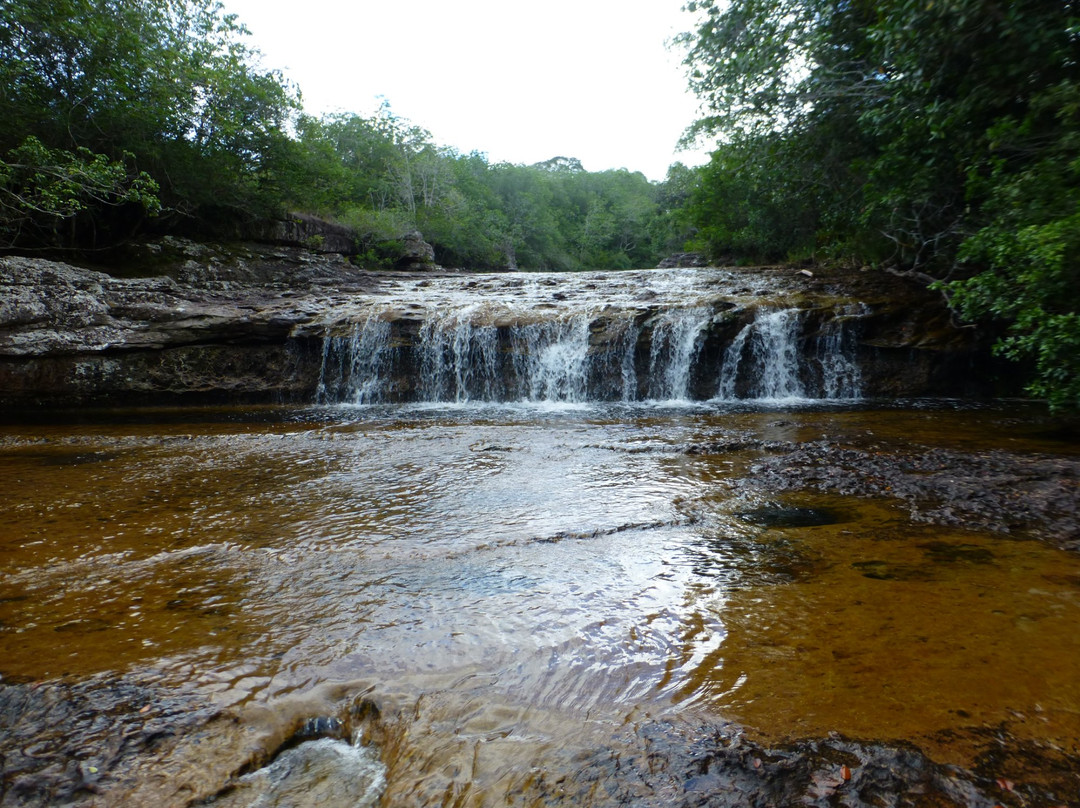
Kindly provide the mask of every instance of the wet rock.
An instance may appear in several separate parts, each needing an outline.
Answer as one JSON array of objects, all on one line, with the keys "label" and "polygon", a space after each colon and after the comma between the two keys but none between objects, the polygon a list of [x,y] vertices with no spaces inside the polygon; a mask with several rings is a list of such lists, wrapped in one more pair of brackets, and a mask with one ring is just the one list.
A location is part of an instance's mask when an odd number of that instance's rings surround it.
[{"label": "wet rock", "polygon": [[[1071,456],[1023,455],[1000,451],[969,453],[939,448],[886,451],[835,446],[827,442],[814,442],[768,455],[751,466],[756,485],[775,491],[810,489],[851,496],[896,498],[906,503],[914,520],[942,525],[979,528],[1002,533],[1032,533],[1064,549],[1080,553],[1080,459]],[[987,563],[992,560],[978,552],[925,546],[931,560],[942,562]]]},{"label": "wet rock", "polygon": [[[197,804],[218,804],[212,800],[239,791],[249,799],[236,803],[224,798],[220,804],[248,806],[282,786],[293,790],[311,785],[311,767],[321,759],[330,775],[359,771],[367,780],[358,791],[373,797],[362,805],[374,805],[382,786],[383,767],[375,752],[352,744],[377,734],[379,709],[362,695],[350,697],[348,686],[324,685],[300,697],[244,710],[224,710],[194,695],[161,686],[150,669],[136,674],[95,676],[82,681],[6,682],[0,684],[0,808],[147,806],[171,808]],[[324,782],[315,784],[325,793],[353,795],[353,785]],[[313,804],[297,797],[272,804]],[[346,799],[329,805],[358,805]],[[320,712],[303,717],[313,707]]]},{"label": "wet rock", "polygon": [[152,757],[164,742],[194,730],[217,714],[214,708],[196,705],[181,696],[165,694],[148,685],[111,677],[96,677],[82,682],[0,683],[0,807],[9,808],[92,804],[93,797],[124,779],[129,768],[140,758]]},{"label": "wet rock", "polygon": [[[269,724],[227,713],[129,678],[97,677],[80,683],[0,684],[0,805],[4,808],[45,808],[49,806],[310,804],[310,795],[322,795],[328,805],[375,805],[394,770],[378,759],[378,750],[389,745],[378,707],[366,697],[326,693],[332,711],[300,719],[305,702],[261,707]],[[914,746],[832,736],[768,745],[748,739],[738,725],[648,720],[624,728],[609,747],[578,751],[564,759],[565,767],[537,769],[518,780],[507,804],[658,808],[787,808],[791,806],[894,806],[989,808],[994,805],[1045,808],[1067,804],[1080,783],[1074,760],[1064,751],[1020,740],[999,729],[986,729],[982,753],[971,770],[940,764]],[[354,740],[373,735],[374,745]],[[419,796],[407,786],[401,793]]]},{"label": "wet rock", "polygon": [[321,716],[307,719],[294,735],[296,739],[308,740],[320,738],[342,739],[346,737],[346,728],[344,722],[334,716]]},{"label": "wet rock", "polygon": [[204,397],[244,396],[257,400],[311,391],[317,379],[318,350],[309,355],[303,337],[297,337],[321,310],[314,293],[298,297],[272,285],[242,286],[220,280],[210,284],[182,284],[170,276],[128,279],[44,260],[9,257],[0,260],[0,406],[52,405],[107,403],[169,402],[171,396]]},{"label": "wet rock", "polygon": [[661,260],[656,268],[665,269],[676,268],[705,267],[710,265],[708,260],[703,254],[694,252],[686,252],[671,255]]},{"label": "wet rock", "polygon": [[750,511],[742,512],[736,515],[749,523],[774,528],[808,527],[830,525],[843,521],[842,515],[831,509],[797,507],[774,504],[768,504]]},{"label": "wet rock", "polygon": [[[878,443],[838,445],[826,440],[808,442],[766,441],[744,436],[684,445],[679,449],[690,456],[750,452],[749,476],[739,485],[757,496],[807,490],[837,495],[893,499],[904,503],[914,521],[953,527],[966,527],[1043,540],[1068,551],[1080,552],[1080,460],[1071,449],[1062,454],[980,451],[906,445],[899,447]],[[981,547],[930,541],[920,546],[930,564],[994,564],[993,553]],[[783,529],[786,515],[796,522],[803,516],[801,509],[770,502],[760,508],[734,514],[750,524]],[[894,579],[932,575],[926,567],[919,571],[878,568],[870,561],[864,575]]]},{"label": "wet rock", "polygon": [[373,808],[378,805],[385,786],[385,768],[373,750],[326,738],[306,741],[279,754],[269,765],[243,775],[225,789],[199,804],[221,808],[251,808],[255,806],[288,806],[292,807],[323,806],[327,808]]},{"label": "wet rock", "polygon": [[860,571],[864,577],[876,580],[895,581],[923,581],[931,579],[930,573],[922,567],[895,563],[881,560],[869,560],[852,563],[852,567]]},{"label": "wet rock", "polygon": [[[553,783],[541,783],[536,790],[545,796],[542,804],[690,808],[786,808],[790,806],[845,806],[852,808],[887,806],[917,806],[921,808],[990,808],[1003,805],[1048,808],[1066,803],[1075,788],[1076,775],[1061,770],[1066,761],[1055,753],[1011,740],[1009,749],[993,760],[983,760],[974,771],[935,762],[916,747],[835,737],[803,740],[771,748],[748,740],[736,726],[683,726],[667,722],[648,722],[638,728],[631,750],[617,755],[597,753],[582,771]],[[1037,760],[1050,772],[1049,777],[1014,783],[1012,792],[1003,792],[996,773],[1016,766],[1022,759],[1028,767]]]}]

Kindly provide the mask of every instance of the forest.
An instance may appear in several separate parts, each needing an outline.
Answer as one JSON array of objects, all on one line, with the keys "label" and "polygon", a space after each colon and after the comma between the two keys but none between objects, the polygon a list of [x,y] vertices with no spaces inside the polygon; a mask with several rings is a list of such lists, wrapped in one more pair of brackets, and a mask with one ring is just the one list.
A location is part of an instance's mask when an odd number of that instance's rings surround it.
[{"label": "forest", "polygon": [[136,236],[169,233],[224,239],[289,210],[310,213],[348,225],[361,235],[359,262],[377,269],[397,238],[419,229],[445,267],[571,270],[652,266],[664,255],[689,249],[726,263],[819,262],[907,274],[941,291],[959,318],[985,331],[1028,380],[1028,391],[1060,410],[1080,409],[1080,5],[1067,0],[894,0],[882,3],[853,0],[692,0],[686,5],[688,31],[681,39],[690,84],[708,113],[689,127],[685,139],[712,147],[711,162],[698,169],[675,163],[662,183],[628,170],[589,172],[570,154],[529,166],[497,163],[438,145],[424,128],[395,115],[388,103],[374,114],[315,117],[304,112],[300,90],[278,72],[262,68],[242,23],[213,0],[0,0],[0,249],[26,252],[103,250]]},{"label": "forest", "polygon": [[[242,23],[213,0],[59,0],[4,0],[0,38],[0,155],[0,245],[10,248],[105,248],[138,232],[180,232],[199,237],[219,237],[244,231],[244,225],[298,210],[351,226],[365,237],[362,260],[376,267],[398,237],[418,229],[435,248],[439,263],[448,267],[576,270],[587,267],[625,268],[655,265],[658,255],[679,248],[682,238],[673,219],[678,193],[627,170],[587,172],[574,157],[557,157],[535,166],[492,164],[480,153],[462,154],[439,145],[425,129],[395,115],[387,102],[374,115],[340,114],[319,118],[304,113],[299,90],[277,72],[261,70]],[[672,188],[690,180],[686,171],[674,167]]]}]

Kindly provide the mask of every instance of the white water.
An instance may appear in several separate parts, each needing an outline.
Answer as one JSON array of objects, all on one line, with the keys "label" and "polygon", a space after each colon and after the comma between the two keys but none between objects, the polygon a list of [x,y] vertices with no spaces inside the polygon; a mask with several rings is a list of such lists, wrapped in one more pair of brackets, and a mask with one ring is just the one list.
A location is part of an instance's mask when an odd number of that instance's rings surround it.
[{"label": "white water", "polygon": [[712,318],[712,309],[702,307],[690,309],[669,309],[662,314],[653,329],[651,344],[649,368],[649,397],[655,400],[690,400],[691,371],[701,350],[704,330]]},{"label": "white water", "polygon": [[856,399],[860,397],[860,371],[853,358],[852,323],[866,312],[832,319],[812,341],[813,353],[808,358],[806,349],[800,350],[799,341],[803,337],[802,314],[798,309],[759,309],[754,319],[744,327],[725,350],[719,376],[716,398],[723,401],[750,399],[762,401],[792,401],[812,399]]},{"label": "white water", "polygon": [[389,347],[391,323],[373,315],[355,325],[350,336],[343,338],[329,338],[324,340],[322,364],[317,392],[317,403],[346,403],[363,404],[379,402],[385,397],[384,387],[392,359]]},{"label": "white water", "polygon": [[[745,326],[725,351],[716,398],[723,400],[746,398],[770,400],[783,400],[808,398],[806,389],[801,380],[797,340],[799,335],[799,312],[793,308],[773,311],[761,309],[753,321]],[[740,396],[740,387],[746,391]]]},{"label": "white water", "polygon": [[324,738],[305,742],[284,752],[268,765],[240,777],[232,789],[205,804],[219,808],[313,808],[330,805],[354,808],[370,808],[377,805],[386,784],[386,767],[379,760],[372,748]]},{"label": "white water", "polygon": [[[527,275],[522,273],[402,279],[379,296],[357,295],[344,307],[328,312],[318,402],[363,404],[405,402],[435,403],[510,402],[585,403],[595,401],[790,400],[859,398],[860,388],[853,327],[866,312],[854,307],[816,318],[820,332],[812,334],[806,313],[785,304],[778,277],[712,270]],[[747,279],[769,287],[771,293],[747,288]]]}]

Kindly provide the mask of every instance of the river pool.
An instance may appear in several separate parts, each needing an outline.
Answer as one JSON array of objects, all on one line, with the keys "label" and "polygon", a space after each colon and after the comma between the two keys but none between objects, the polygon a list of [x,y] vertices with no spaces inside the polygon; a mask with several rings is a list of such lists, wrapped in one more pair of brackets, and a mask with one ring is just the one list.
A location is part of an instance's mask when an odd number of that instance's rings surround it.
[{"label": "river pool", "polygon": [[[1078,759],[1080,748],[1080,558],[1016,529],[1007,534],[913,519],[909,504],[895,498],[842,496],[819,488],[776,492],[755,480],[755,462],[788,446],[817,442],[883,454],[936,449],[1076,459],[1080,447],[1056,434],[1035,408],[913,401],[909,406],[513,405],[146,410],[56,416],[0,427],[0,684],[135,680],[156,696],[225,712],[235,729],[183,734],[145,753],[123,774],[88,742],[67,753],[102,777],[77,798],[117,805],[137,794],[164,806],[208,798],[224,805],[471,805],[554,804],[555,781],[573,781],[587,755],[632,747],[636,728],[655,721],[733,726],[762,745],[829,736],[915,744],[937,762],[972,768],[1000,734]],[[351,736],[306,745],[308,763],[258,769],[300,720],[347,713],[356,719]],[[87,731],[79,726],[26,728],[0,742],[10,766],[29,740]],[[330,784],[312,760],[321,755],[353,785]],[[237,749],[236,725],[265,750]],[[155,702],[128,705],[133,714],[155,715]],[[0,804],[26,804],[10,789]]]}]

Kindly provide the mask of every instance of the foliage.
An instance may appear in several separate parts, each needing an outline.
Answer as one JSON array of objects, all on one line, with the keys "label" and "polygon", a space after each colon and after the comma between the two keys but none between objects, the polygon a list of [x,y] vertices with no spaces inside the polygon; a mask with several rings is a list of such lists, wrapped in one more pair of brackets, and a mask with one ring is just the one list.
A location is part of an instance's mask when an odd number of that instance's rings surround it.
[{"label": "foliage", "polygon": [[0,244],[14,244],[22,240],[24,231],[31,231],[39,243],[55,243],[57,233],[63,229],[75,230],[81,225],[94,229],[94,215],[98,210],[130,206],[154,216],[160,209],[157,184],[144,172],[134,173],[123,164],[81,148],[73,152],[49,149],[31,135],[22,145],[8,153],[6,161],[0,163]]},{"label": "foliage", "polygon": [[[972,277],[944,285],[958,309],[969,319],[990,318],[1003,324],[1007,331],[998,344],[999,352],[1012,359],[1032,364],[1035,372],[1028,388],[1034,394],[1048,399],[1054,408],[1080,410],[1080,252],[1080,85],[1054,87],[1038,97],[1025,121],[1005,121],[995,128],[997,159],[986,179],[986,201],[983,207],[982,227],[963,242],[959,257],[970,265],[984,268]],[[1057,138],[1038,149],[1041,157],[1018,168],[1006,155],[1031,148],[1031,137],[1042,128],[1033,123],[1044,110],[1058,121]]]},{"label": "foliage", "polygon": [[20,147],[29,135],[48,149],[79,155],[85,150],[145,172],[157,182],[169,215],[260,216],[279,203],[281,164],[292,156],[286,129],[299,101],[277,74],[254,68],[255,54],[243,44],[244,29],[213,0],[52,0],[0,0],[0,154]]},{"label": "foliage", "polygon": [[428,132],[394,115],[387,103],[367,118],[355,114],[337,115],[320,120],[302,116],[298,127],[299,145],[307,161],[290,183],[290,204],[310,208],[359,230],[373,249],[417,229],[434,245],[440,264],[473,268],[581,269],[587,267],[611,268],[655,265],[658,247],[649,235],[657,210],[658,188],[642,175],[625,171],[587,172],[575,158],[558,157],[534,166],[490,164],[481,153],[462,154],[436,145]]},{"label": "foliage", "polygon": [[386,103],[371,117],[346,112],[317,119],[300,111],[299,94],[276,73],[258,67],[259,54],[245,43],[246,29],[215,0],[0,0],[0,154],[9,160],[0,167],[0,232],[7,247],[86,246],[87,240],[115,241],[146,225],[157,212],[156,228],[225,234],[244,232],[243,225],[297,210],[337,219],[360,230],[366,259],[382,266],[402,236],[417,229],[436,247],[438,261],[451,266],[567,269],[653,265],[661,250],[676,241],[671,209],[664,212],[667,224],[658,224],[660,187],[629,171],[589,173],[573,157],[557,157],[536,166],[490,165],[482,154],[460,154],[435,144],[430,133],[395,115]]},{"label": "foliage", "polygon": [[1074,242],[1077,204],[1077,113],[1080,90],[1080,2],[1033,0],[887,0],[873,3],[844,0],[697,0],[687,5],[698,17],[698,29],[684,36],[691,83],[711,112],[690,130],[688,137],[717,136],[721,140],[687,209],[705,245],[716,252],[732,251],[751,256],[813,255],[884,264],[942,282],[962,314],[1007,328],[999,349],[1007,356],[1031,362],[1036,371],[1030,389],[1058,406],[1077,406],[1075,347],[1079,340]]}]

